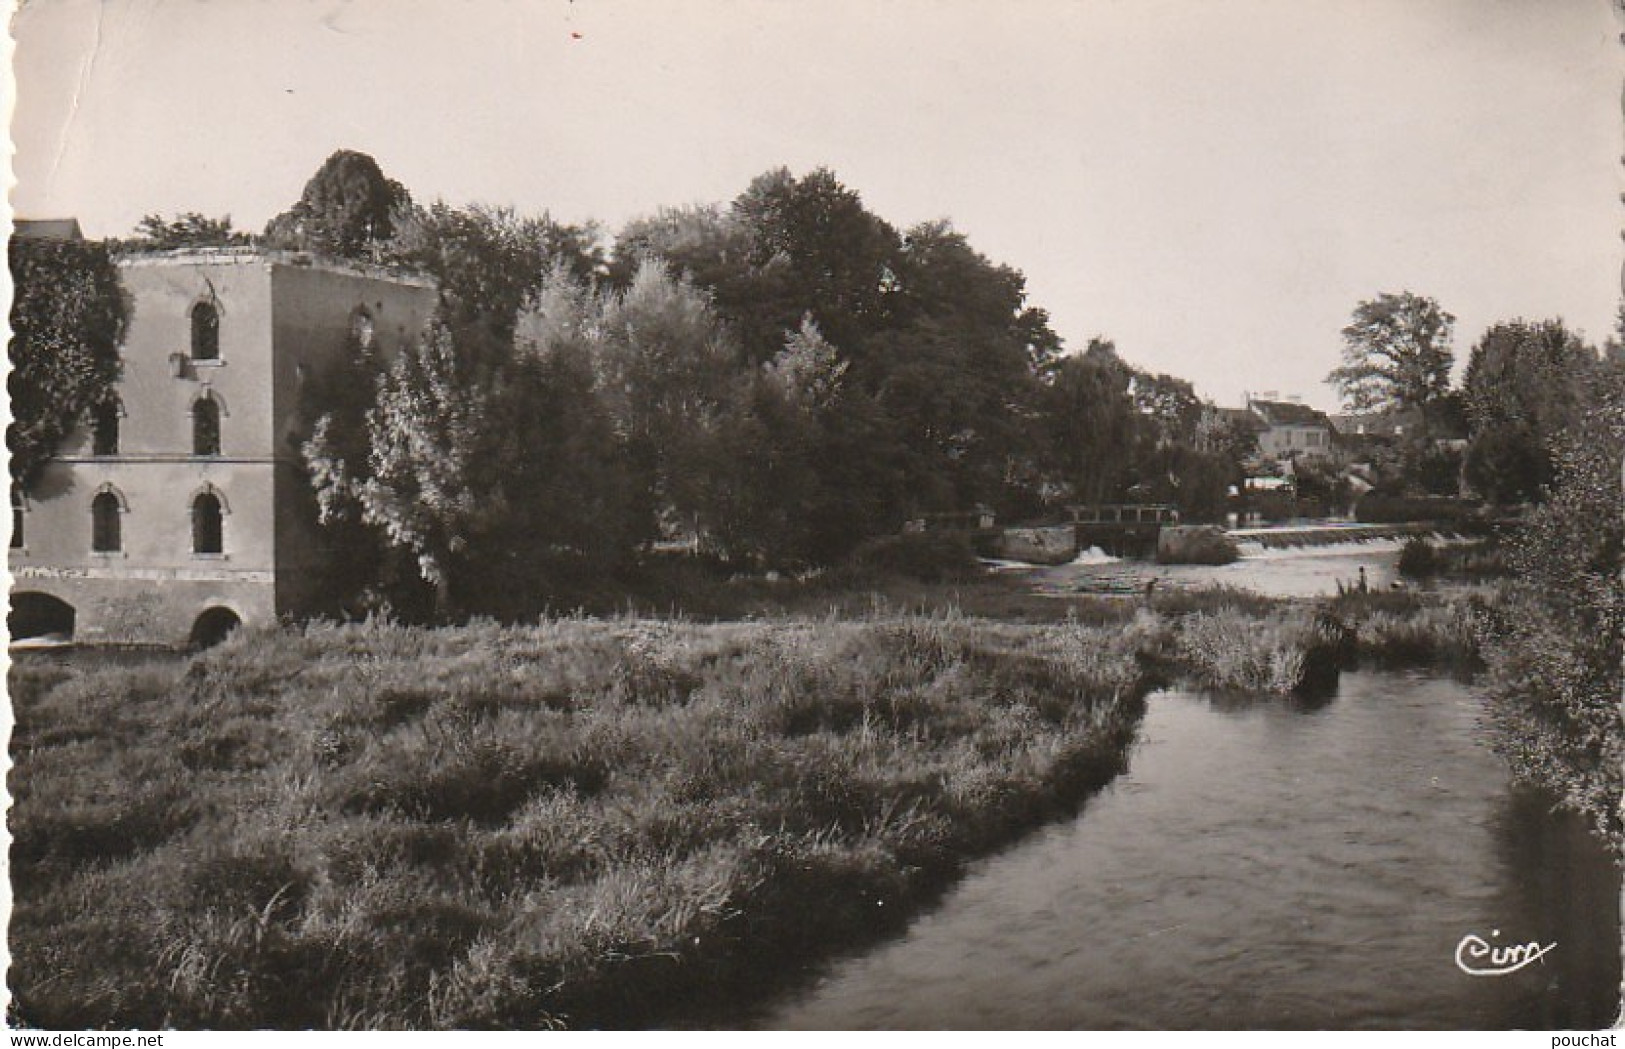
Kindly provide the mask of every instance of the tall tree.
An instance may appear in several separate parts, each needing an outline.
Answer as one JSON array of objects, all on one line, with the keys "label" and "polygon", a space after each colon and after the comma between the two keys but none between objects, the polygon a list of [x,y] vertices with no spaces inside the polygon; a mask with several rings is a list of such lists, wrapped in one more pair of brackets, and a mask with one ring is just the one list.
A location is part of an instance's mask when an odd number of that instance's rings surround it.
[{"label": "tall tree", "polygon": [[647,498],[643,511],[652,538],[656,520],[668,530],[693,529],[700,497],[697,488],[738,357],[728,333],[712,309],[707,295],[684,278],[674,276],[660,258],[646,259],[625,290],[596,290],[563,267],[556,267],[545,282],[525,326],[526,336],[544,351],[575,346],[593,368],[596,391],[614,427],[617,442]]},{"label": "tall tree", "polygon": [[300,390],[299,414],[311,426],[301,451],[309,478],[318,521],[324,530],[325,546],[334,552],[327,589],[339,606],[360,610],[385,602],[398,611],[408,611],[420,595],[396,584],[418,577],[415,568],[398,565],[401,560],[382,532],[365,519],[361,498],[362,486],[371,476],[369,414],[376,406],[379,385],[389,365],[371,342],[351,334],[344,349],[325,366],[312,372]]},{"label": "tall tree", "polygon": [[631,480],[619,458],[610,419],[594,392],[592,364],[573,347],[541,345],[524,317],[518,343],[502,343],[479,325],[454,329],[438,320],[387,369],[367,418],[366,463],[332,472],[342,475],[364,522],[380,530],[388,545],[411,555],[421,578],[434,588],[436,613],[443,618],[478,612],[512,618],[537,612],[556,591],[556,572],[576,572],[583,561],[601,572],[611,570],[633,541]]},{"label": "tall tree", "polygon": [[264,236],[267,245],[342,258],[369,259],[393,236],[395,212],[410,206],[410,196],[403,185],[387,178],[371,155],[341,149],[330,156],[307,183],[299,201],[268,222]]},{"label": "tall tree", "polygon": [[732,213],[749,235],[749,259],[758,276],[757,293],[764,297],[741,325],[741,335],[772,354],[808,311],[825,336],[851,358],[858,373],[866,369],[874,334],[887,327],[902,246],[898,231],[866,208],[858,195],[824,167],[798,178],[782,168],[759,175],[732,204]]},{"label": "tall tree", "polygon": [[1131,395],[1144,427],[1146,439],[1154,446],[1180,445],[1191,446],[1196,440],[1198,427],[1202,419],[1203,407],[1190,382],[1171,375],[1131,369]]},{"label": "tall tree", "polygon": [[953,510],[981,502],[1002,504],[1013,461],[1028,452],[1029,428],[1025,425],[1036,393],[1034,338],[1048,325],[1037,324],[1025,305],[1024,278],[1016,269],[991,263],[945,221],[919,224],[908,232],[898,261],[884,353],[871,357],[869,372],[881,406],[898,427],[898,437],[911,460],[913,510]]},{"label": "tall tree", "polygon": [[118,350],[125,329],[127,310],[116,266],[104,244],[84,240],[62,241],[13,237],[7,249],[14,291],[10,321],[13,333],[10,349],[12,369],[8,382],[13,420],[8,430],[11,478],[25,487],[36,481],[42,466],[92,410],[108,401],[121,373]]},{"label": "tall tree", "polygon": [[1108,502],[1120,496],[1129,475],[1136,441],[1136,412],[1130,391],[1131,371],[1118,356],[1111,341],[1096,337],[1084,354],[1062,358],[1043,394],[1043,424],[1046,440],[1046,457],[1051,474],[1068,485],[1076,499],[1092,503]]},{"label": "tall tree", "polygon": [[501,338],[511,335],[519,312],[557,265],[582,281],[594,278],[604,263],[595,227],[558,224],[546,214],[538,217],[521,216],[511,208],[473,205],[461,209],[438,201],[427,208],[404,208],[395,215],[395,233],[383,252],[387,260],[426,272],[439,282],[442,317],[453,326],[482,322]]},{"label": "tall tree", "polygon": [[418,598],[398,568],[404,555],[412,566],[404,573],[433,588],[435,612],[442,618],[481,613],[513,618],[537,612],[550,599],[568,597],[559,587],[589,561],[597,572],[610,571],[636,539],[632,514],[635,493],[609,416],[596,392],[592,361],[573,346],[543,346],[535,339],[536,313],[520,316],[517,336],[504,341],[481,323],[453,327],[437,316],[420,339],[387,364],[361,346],[325,375],[310,399],[320,413],[304,449],[322,522],[347,558],[335,569],[352,591],[375,591],[402,612]]},{"label": "tall tree", "polygon": [[1577,424],[1584,400],[1582,391],[1598,364],[1598,354],[1556,320],[1533,323],[1520,320],[1492,325],[1474,347],[1464,377],[1462,393],[1472,438],[1466,465],[1469,482],[1487,497],[1498,502],[1537,499],[1552,477],[1552,441],[1559,432]]},{"label": "tall tree", "polygon": [[839,425],[847,364],[808,319],[771,362],[739,374],[724,405],[711,446],[712,458],[699,477],[700,515],[708,543],[718,553],[732,561],[771,567],[799,568],[817,562],[825,552],[817,525],[834,493],[825,483],[825,456],[831,427]]},{"label": "tall tree", "polygon": [[382,530],[389,543],[412,553],[423,580],[436,589],[436,611],[444,617],[459,611],[464,599],[457,585],[470,557],[478,556],[478,544],[505,510],[501,481],[506,464],[493,460],[491,425],[500,391],[503,350],[469,329],[458,332],[438,321],[398,356],[379,385],[376,404],[367,416],[369,459],[363,476],[353,482],[365,521]]},{"label": "tall tree", "polygon": [[1239,465],[1256,455],[1258,447],[1258,433],[1257,428],[1232,411],[1219,408],[1209,403],[1203,403],[1191,444],[1199,451],[1216,454]]},{"label": "tall tree", "polygon": [[[727,210],[709,207],[669,209],[627,225],[617,241],[611,273],[619,286],[628,286],[640,261],[657,257],[702,286],[732,335],[738,363],[750,369],[769,363],[809,320],[846,367],[841,405],[848,441],[861,431],[860,456],[826,459],[817,466],[823,490],[862,488],[865,495],[839,520],[828,521],[829,550],[840,546],[851,528],[889,528],[920,510],[958,508],[980,501],[1013,506],[1030,499],[1038,442],[1033,439],[1038,379],[1054,362],[1061,347],[1044,311],[1028,304],[1021,272],[989,261],[945,221],[922,223],[901,236],[826,168],[799,177],[781,168],[758,176]],[[771,390],[738,391],[761,406],[759,424],[773,415]]]},{"label": "tall tree", "polygon": [[[571,512],[615,503],[619,475],[602,457],[614,450],[588,379],[584,395],[578,365],[514,345],[517,320],[553,268],[590,278],[601,265],[594,230],[477,205],[460,209],[438,202],[427,208],[397,207],[392,238],[374,248],[378,259],[426,272],[437,279],[439,299],[433,325],[421,341],[388,365],[354,344],[339,365],[307,386],[306,415],[315,423],[304,449],[322,521],[366,589],[383,590],[398,609],[418,596],[396,577],[416,575],[434,586],[441,615],[470,611],[515,615],[516,586],[484,586],[497,565],[507,582],[531,581],[520,602],[549,592],[539,572],[584,543]],[[620,513],[604,509],[599,526],[585,537],[614,545],[621,539]],[[575,493],[566,498],[556,485],[568,478]],[[398,571],[403,551],[415,567]],[[536,493],[550,493],[553,502],[537,502]]]},{"label": "tall tree", "polygon": [[603,298],[600,350],[597,357],[599,387],[635,461],[650,467],[658,510],[690,516],[695,509],[696,462],[705,458],[704,448],[713,431],[736,356],[728,333],[718,320],[705,293],[686,280],[673,276],[662,262],[646,261],[624,293]]},{"label": "tall tree", "polygon": [[640,502],[635,480],[615,439],[613,421],[594,387],[592,361],[575,347],[541,347],[521,333],[485,425],[490,439],[488,454],[500,465],[501,477],[484,476],[504,512],[488,527],[482,546],[473,550],[466,573],[479,599],[467,602],[472,609],[511,618],[537,613],[542,602],[569,602],[581,592],[580,581],[589,580],[586,590],[596,593],[604,576],[613,572],[641,537],[635,512]]},{"label": "tall tree", "polygon": [[1449,392],[1453,354],[1450,346],[1455,317],[1442,309],[1436,300],[1408,292],[1380,294],[1377,298],[1357,304],[1350,324],[1342,329],[1344,363],[1329,374],[1327,381],[1337,387],[1348,409],[1357,412],[1415,409],[1423,413],[1424,422],[1437,401]]}]

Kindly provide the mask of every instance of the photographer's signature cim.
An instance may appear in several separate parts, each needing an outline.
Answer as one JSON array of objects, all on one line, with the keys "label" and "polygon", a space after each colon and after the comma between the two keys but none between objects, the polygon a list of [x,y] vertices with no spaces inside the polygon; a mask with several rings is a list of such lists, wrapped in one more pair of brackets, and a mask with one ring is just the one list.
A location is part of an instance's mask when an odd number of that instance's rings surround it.
[{"label": "photographer's signature cim", "polygon": [[[1521,944],[1499,945],[1490,943],[1478,935],[1469,933],[1458,943],[1455,954],[1456,965],[1465,973],[1472,976],[1503,976],[1517,971],[1542,958],[1557,946],[1555,941],[1542,947],[1536,940]],[[1492,930],[1491,940],[1499,938],[1500,929]]]}]

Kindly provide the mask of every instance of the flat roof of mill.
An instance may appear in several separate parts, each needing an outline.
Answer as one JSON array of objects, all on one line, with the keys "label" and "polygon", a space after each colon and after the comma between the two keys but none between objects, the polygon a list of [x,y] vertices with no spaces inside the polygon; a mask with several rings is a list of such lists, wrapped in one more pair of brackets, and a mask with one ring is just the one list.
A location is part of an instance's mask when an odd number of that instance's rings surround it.
[{"label": "flat roof of mill", "polygon": [[437,282],[431,277],[418,271],[353,260],[332,258],[305,252],[249,246],[183,248],[160,251],[140,251],[119,253],[116,260],[121,267],[140,268],[180,265],[249,265],[260,264],[358,275],[399,284],[428,288],[436,288]]}]

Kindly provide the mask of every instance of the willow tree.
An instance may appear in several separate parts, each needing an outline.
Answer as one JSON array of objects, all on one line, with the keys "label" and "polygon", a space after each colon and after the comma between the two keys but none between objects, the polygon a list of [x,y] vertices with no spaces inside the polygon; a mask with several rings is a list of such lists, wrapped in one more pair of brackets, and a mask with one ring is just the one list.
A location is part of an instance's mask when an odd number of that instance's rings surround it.
[{"label": "willow tree", "polygon": [[597,290],[563,265],[555,266],[532,308],[520,320],[521,338],[540,352],[569,354],[591,363],[595,394],[610,420],[619,454],[640,492],[642,533],[652,540],[659,532],[692,533],[699,525],[704,479],[711,466],[717,428],[737,359],[737,350],[706,294],[684,277],[675,276],[661,259],[647,258],[624,290]]},{"label": "willow tree", "polygon": [[1094,338],[1085,354],[1063,357],[1050,382],[1041,392],[1039,422],[1045,439],[1044,448],[1049,474],[1071,486],[1074,498],[1087,503],[1109,502],[1119,497],[1130,476],[1140,420],[1131,393],[1132,369],[1120,359],[1111,340]]}]

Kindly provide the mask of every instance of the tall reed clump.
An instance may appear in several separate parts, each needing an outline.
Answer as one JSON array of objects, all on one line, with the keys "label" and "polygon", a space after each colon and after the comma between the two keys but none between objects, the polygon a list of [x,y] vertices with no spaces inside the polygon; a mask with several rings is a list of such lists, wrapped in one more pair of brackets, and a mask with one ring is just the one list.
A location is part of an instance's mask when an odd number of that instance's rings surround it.
[{"label": "tall reed clump", "polygon": [[1322,613],[1348,625],[1353,633],[1357,656],[1385,666],[1443,666],[1465,674],[1481,667],[1480,641],[1483,625],[1503,598],[1495,591],[1486,591],[1466,597],[1443,598],[1406,591],[1360,593],[1350,591],[1322,605]]},{"label": "tall reed clump", "polygon": [[57,1028],[128,1027],[454,1028],[663,1025],[705,1001],[737,999],[792,962],[877,935],[942,885],[964,860],[1072,807],[1119,770],[1143,705],[1145,649],[1167,641],[1150,621],[1123,631],[1070,624],[1026,628],[945,617],[701,626],[630,619],[428,631],[376,625],[246,634],[184,663],[31,676],[19,709],[13,792],[12,1022]]},{"label": "tall reed clump", "polygon": [[1214,612],[1189,615],[1180,620],[1175,645],[1178,661],[1197,685],[1223,690],[1284,694],[1332,685],[1348,656],[1351,640],[1347,628],[1333,617],[1292,610],[1254,618],[1230,608]]},{"label": "tall reed clump", "polygon": [[1363,619],[1356,626],[1359,653],[1381,663],[1403,665],[1444,665],[1463,671],[1473,670],[1480,665],[1477,634],[1478,614],[1472,606],[1463,603],[1426,606],[1408,614],[1378,612]]}]

